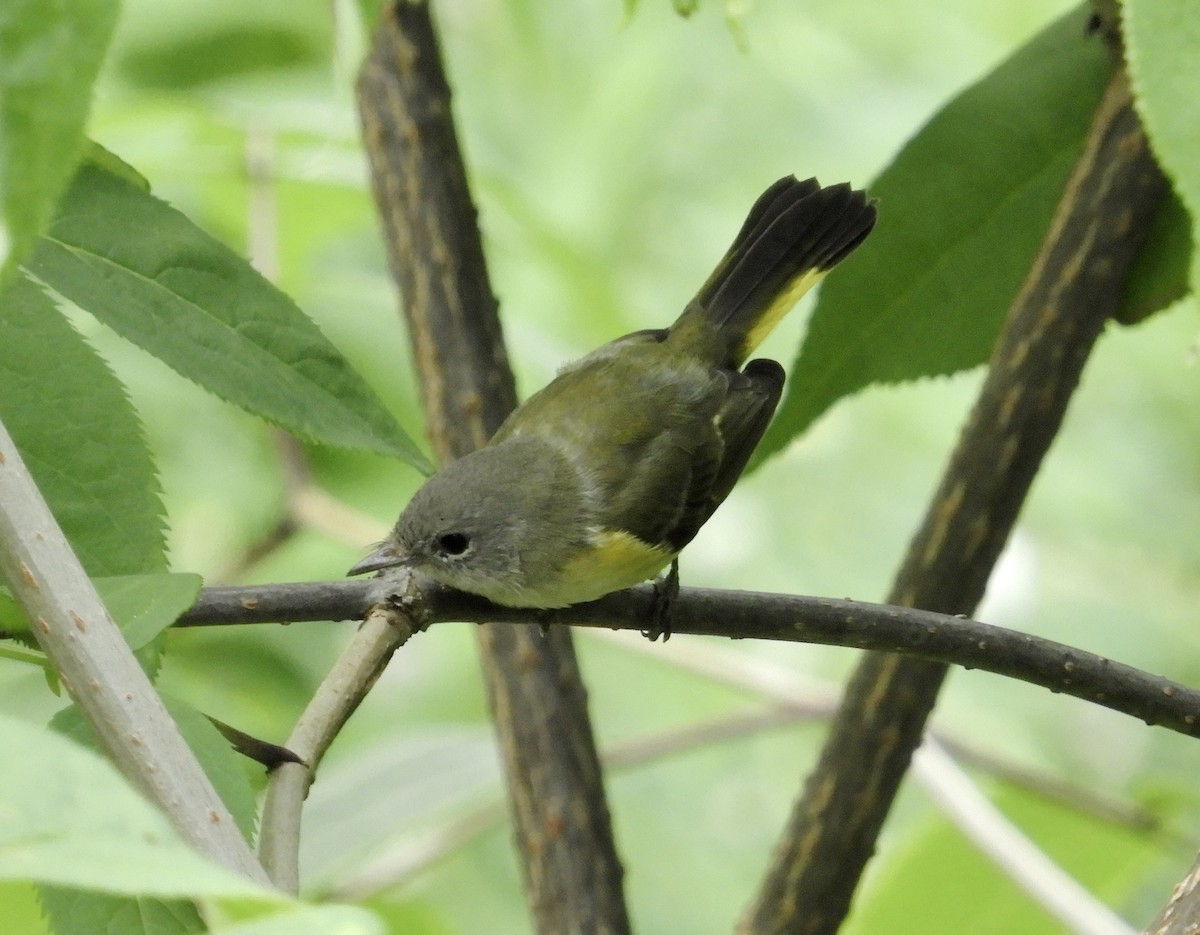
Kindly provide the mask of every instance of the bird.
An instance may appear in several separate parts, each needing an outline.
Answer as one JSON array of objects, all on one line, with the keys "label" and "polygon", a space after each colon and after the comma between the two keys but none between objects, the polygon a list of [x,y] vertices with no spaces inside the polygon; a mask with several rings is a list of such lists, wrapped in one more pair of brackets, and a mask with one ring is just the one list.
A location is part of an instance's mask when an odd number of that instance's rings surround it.
[{"label": "bird", "polygon": [[442,467],[417,490],[382,543],[347,572],[352,575],[404,566],[451,587],[508,607],[550,610],[590,601],[655,577],[669,565],[678,589],[677,557],[734,488],[779,403],[786,374],[773,359],[746,360],[798,299],[863,242],[876,223],[876,207],[864,191],[786,175],[767,188],[754,203],[726,254],[671,326],[629,333],[564,366],[553,380],[513,411],[485,446]]}]

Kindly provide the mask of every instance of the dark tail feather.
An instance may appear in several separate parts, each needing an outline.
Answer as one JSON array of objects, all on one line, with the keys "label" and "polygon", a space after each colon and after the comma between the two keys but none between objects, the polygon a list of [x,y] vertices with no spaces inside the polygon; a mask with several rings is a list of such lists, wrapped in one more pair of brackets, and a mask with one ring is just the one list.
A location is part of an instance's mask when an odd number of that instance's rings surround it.
[{"label": "dark tail feather", "polygon": [[861,243],[873,228],[877,212],[862,191],[854,191],[847,183],[822,188],[815,178],[801,181],[789,176],[777,181],[755,202],[727,254],[702,288],[684,318],[700,309],[708,324],[717,328],[733,365],[739,365],[802,294]]}]

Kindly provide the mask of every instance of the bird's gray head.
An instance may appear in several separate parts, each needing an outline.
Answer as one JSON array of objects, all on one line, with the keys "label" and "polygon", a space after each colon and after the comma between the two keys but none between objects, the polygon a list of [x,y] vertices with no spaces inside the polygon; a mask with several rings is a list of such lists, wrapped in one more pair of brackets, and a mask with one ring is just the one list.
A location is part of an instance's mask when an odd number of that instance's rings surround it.
[{"label": "bird's gray head", "polygon": [[490,582],[509,578],[518,568],[525,523],[519,499],[511,495],[511,483],[498,478],[508,460],[501,449],[482,449],[448,465],[419,489],[400,516],[391,536],[398,551],[409,557],[408,563],[448,585],[471,591],[470,582],[481,577]]},{"label": "bird's gray head", "polygon": [[538,585],[533,578],[556,573],[564,554],[582,535],[579,525],[580,494],[575,476],[551,447],[534,440],[511,439],[501,444],[478,450],[444,467],[418,490],[400,516],[386,543],[352,569],[353,573],[400,565],[411,567],[448,586],[487,597],[497,603],[521,606],[523,592]]}]

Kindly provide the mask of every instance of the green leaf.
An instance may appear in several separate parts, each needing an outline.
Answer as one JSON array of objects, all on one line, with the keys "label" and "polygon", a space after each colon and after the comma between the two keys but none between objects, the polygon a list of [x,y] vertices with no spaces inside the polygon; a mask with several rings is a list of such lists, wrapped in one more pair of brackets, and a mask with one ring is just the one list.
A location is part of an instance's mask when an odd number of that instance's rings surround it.
[{"label": "green leaf", "polygon": [[28,881],[20,882],[0,882],[0,904],[3,908],[5,935],[51,935],[38,902],[38,894],[36,888]]},{"label": "green leaf", "polygon": [[[345,905],[325,905],[321,906],[298,906],[248,921],[227,925],[214,926],[210,931],[215,935],[384,935],[385,929],[380,919],[362,908]],[[408,928],[396,931],[409,932]]]},{"label": "green leaf", "polygon": [[164,574],[97,579],[95,584],[107,608],[121,630],[143,669],[153,681],[157,676],[165,642],[164,631],[171,626],[181,613],[193,604],[204,580],[193,574]]},{"label": "green leaf", "polygon": [[[230,811],[243,835],[249,840],[253,833],[256,821],[256,801],[239,756],[205,716],[187,703],[167,696],[161,696],[164,704],[220,797]],[[74,705],[58,712],[51,721],[51,727],[56,731],[74,740],[81,745],[98,751],[93,733]]]},{"label": "green leaf", "polygon": [[194,904],[184,900],[163,900],[151,897],[117,896],[69,888],[45,886],[40,889],[41,902],[55,933],[103,933],[107,935],[190,935],[207,930]]},{"label": "green leaf", "polygon": [[[142,667],[152,679],[156,677],[161,658],[164,631],[171,626],[181,613],[193,604],[204,580],[196,574],[155,574],[92,579],[93,583],[109,612],[122,632]],[[0,630],[29,645],[36,646],[22,609],[6,590],[0,587]],[[51,686],[57,695],[57,682],[52,680],[55,674],[42,653],[0,646],[0,656],[43,666],[52,679]]]},{"label": "green leaf", "polygon": [[0,630],[10,633],[18,632],[27,633],[29,629],[27,621],[21,608],[6,587],[0,586]]},{"label": "green leaf", "polygon": [[128,576],[97,579],[94,583],[107,609],[118,625],[131,649],[139,650],[173,624],[176,619],[194,603],[204,580],[199,575],[183,573]]},{"label": "green leaf", "polygon": [[356,0],[357,11],[364,35],[369,37],[373,35],[385,7],[390,6],[387,0]]},{"label": "green leaf", "polygon": [[319,29],[313,29],[314,18],[304,16],[280,17],[274,23],[265,17],[259,22],[224,19],[218,15],[210,19],[200,18],[162,35],[153,43],[125,44],[116,57],[117,70],[129,82],[143,88],[160,90],[171,93],[234,81],[272,72],[295,72],[306,67],[320,67],[328,62],[329,50]]},{"label": "green leaf", "polygon": [[400,458],[426,472],[430,467],[413,442],[401,431],[377,397],[307,316],[245,261],[172,208],[119,176],[85,163],[61,201],[59,214],[27,263],[40,279],[116,331],[215,395],[304,438],[334,446],[372,451]]},{"label": "green leaf", "polygon": [[1046,29],[988,75],[950,102],[913,138],[869,190],[879,203],[880,221],[868,241],[824,282],[804,343],[789,376],[788,393],[759,451],[759,459],[782,448],[837,400],[874,383],[888,383],[953,372],[978,365],[987,359],[1000,323],[1035,256],[1112,67],[1100,38],[1086,33],[1087,10],[1079,8]]},{"label": "green leaf", "polygon": [[88,140],[84,157],[87,162],[109,173],[125,179],[143,192],[149,193],[151,189],[148,179],[114,153],[92,140]]},{"label": "green leaf", "polygon": [[0,415],[21,452],[34,479],[88,573],[94,576],[132,574],[165,568],[162,508],[154,467],[138,419],[123,388],[107,366],[40,289],[24,277],[16,277],[0,296]]},{"label": "green leaf", "polygon": [[389,932],[402,932],[406,935],[450,935],[459,929],[446,920],[432,905],[417,901],[401,902],[396,893],[385,891],[384,895],[375,898],[366,904],[366,908],[377,914],[384,922]]},{"label": "green leaf", "polygon": [[[192,605],[203,583],[201,576],[185,573],[124,576],[93,579],[93,583],[107,608],[133,650],[140,649],[173,624],[180,614]],[[0,588],[0,630],[28,632],[28,624],[19,605],[4,588]]]},{"label": "green leaf", "polygon": [[274,901],[284,898],[200,856],[180,839],[170,824],[100,756],[57,734],[0,714],[0,748],[9,752],[0,771],[0,879],[27,880],[118,894],[151,895],[174,898],[221,897]]},{"label": "green leaf", "polygon": [[55,202],[75,169],[84,140],[83,132],[93,84],[113,29],[118,9],[117,0],[74,0],[68,3],[47,3],[42,0],[10,0],[0,6],[0,274],[0,286],[7,278],[7,273],[21,260],[50,217]]},{"label": "green leaf", "polygon": [[[1125,48],[1136,104],[1157,159],[1191,215],[1195,240],[1195,225],[1200,223],[1200,97],[1197,93],[1195,64],[1200,58],[1200,7],[1190,0],[1124,0],[1123,9]],[[1194,291],[1200,283],[1200,265],[1193,257],[1192,285]]]},{"label": "green leaf", "polygon": [[1114,318],[1123,324],[1132,325],[1169,306],[1188,293],[1189,265],[1193,250],[1192,223],[1187,211],[1175,193],[1169,193],[1157,212],[1145,242],[1131,268],[1125,286],[1120,307]]},{"label": "green leaf", "polygon": [[[939,816],[911,835],[877,876],[867,896],[856,908],[847,927],[847,935],[864,935],[895,930],[896,920],[920,919],[922,932],[975,932],[987,935],[1019,932],[1023,935],[1050,935],[1064,931],[1061,923],[1052,919],[949,823]],[[1107,904],[1121,906],[1145,883],[1147,871],[1158,857],[1161,845],[1150,835],[1110,825],[1071,808],[1013,789],[992,796],[998,806],[1053,860]],[[949,894],[970,894],[970,898],[947,898]]]}]

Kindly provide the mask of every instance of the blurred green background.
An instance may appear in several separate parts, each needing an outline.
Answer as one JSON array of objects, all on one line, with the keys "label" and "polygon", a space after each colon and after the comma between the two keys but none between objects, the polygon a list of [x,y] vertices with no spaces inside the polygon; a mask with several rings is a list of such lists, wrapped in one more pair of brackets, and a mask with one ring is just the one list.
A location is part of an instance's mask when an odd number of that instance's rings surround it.
[{"label": "blurred green background", "polygon": [[[541,386],[561,363],[624,331],[669,323],[721,254],[759,190],[785,172],[865,185],[948,97],[994,65],[1070,5],[1031,0],[939,6],[916,2],[759,0],[731,29],[715,3],[682,20],[659,0],[625,14],[618,0],[446,0],[435,7],[491,271],[522,396]],[[414,436],[422,434],[407,346],[387,272],[359,145],[352,83],[367,35],[362,6],[342,0],[218,0],[186,5],[127,0],[93,113],[90,134],[148,176],[155,193],[249,256],[305,309],[371,382]],[[1112,328],[1102,341],[992,584],[980,618],[1067,642],[1193,684],[1199,683],[1200,482],[1196,308],[1186,303],[1133,329]],[[785,454],[743,482],[682,558],[684,584],[880,599],[886,590],[980,381],[975,373],[864,394],[837,406]],[[1149,835],[1120,830],[976,774],[1027,832],[1135,925],[1144,924],[1192,859],[1200,750],[1194,742],[1070,699],[980,673],[954,673],[935,723],[988,753],[1157,809],[1172,833]],[[501,795],[470,626],[445,624],[406,645],[332,751],[306,811],[306,876],[313,891],[352,885],[379,855],[410,855]],[[822,735],[819,723],[800,718],[611,772],[609,785],[634,921],[645,932],[726,932],[750,896]],[[217,582],[335,579],[362,553],[368,541],[306,528],[252,566],[237,560],[272,529],[286,504],[279,444],[270,429],[207,395],[85,318],[79,322],[129,386],[160,464],[173,565]],[[605,747],[766,710],[775,684],[808,690],[827,705],[856,657],[845,649],[689,640],[649,646],[633,635],[578,635],[599,741]],[[887,830],[850,926],[853,932],[1051,932],[1060,930],[965,842],[911,782]],[[172,634],[161,685],[219,718],[271,739],[282,739],[351,628],[309,624]],[[529,930],[506,824],[500,822],[375,897],[405,931],[517,933]],[[367,456],[308,448],[313,480],[334,497],[386,524],[420,480],[410,468]],[[39,715],[47,697],[35,674],[0,671],[11,704]],[[803,305],[763,350],[789,363],[804,326]]]}]

